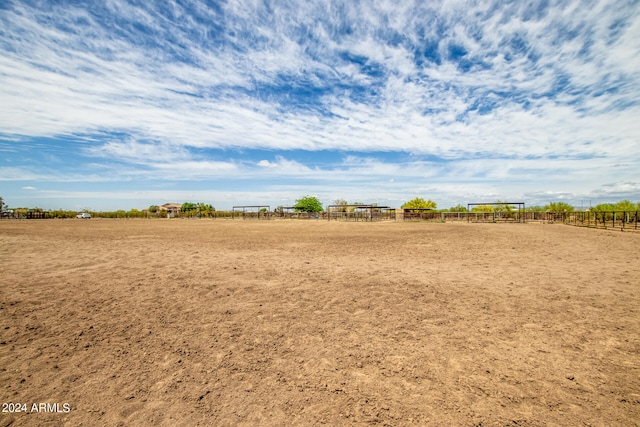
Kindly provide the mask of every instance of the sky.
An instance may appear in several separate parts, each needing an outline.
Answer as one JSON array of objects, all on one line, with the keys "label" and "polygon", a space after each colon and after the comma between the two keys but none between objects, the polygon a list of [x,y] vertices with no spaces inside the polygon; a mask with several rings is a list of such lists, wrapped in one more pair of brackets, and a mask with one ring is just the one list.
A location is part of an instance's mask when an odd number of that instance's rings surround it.
[{"label": "sky", "polygon": [[580,207],[626,199],[640,202],[640,1],[568,1],[385,1],[148,0],[62,1],[1,0],[0,5],[0,195],[9,206],[80,210],[140,209],[169,202],[205,202],[219,210],[238,205],[290,206],[303,196],[315,196],[325,205],[341,200],[397,207],[416,196],[435,201],[439,208],[501,200],[540,205],[561,201]]}]

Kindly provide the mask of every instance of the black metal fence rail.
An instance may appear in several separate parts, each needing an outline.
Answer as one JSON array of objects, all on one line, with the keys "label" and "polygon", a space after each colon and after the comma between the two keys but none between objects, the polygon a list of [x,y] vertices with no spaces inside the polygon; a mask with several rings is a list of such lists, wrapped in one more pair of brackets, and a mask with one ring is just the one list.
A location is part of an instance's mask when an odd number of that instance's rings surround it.
[{"label": "black metal fence rail", "polygon": [[326,212],[320,212],[316,213],[312,212],[292,212],[287,211],[283,212],[278,212],[274,213],[274,218],[281,219],[296,219],[309,220],[316,219],[320,220],[322,219],[326,219]]},{"label": "black metal fence rail", "polygon": [[328,212],[281,212],[273,213],[273,218],[282,219],[320,220],[339,221],[364,222],[380,221],[395,220],[395,212],[384,211],[380,212],[375,211],[373,212]]},{"label": "black metal fence rail", "polygon": [[563,213],[559,215],[564,223],[576,226],[592,227],[605,229],[609,228],[625,230],[640,230],[639,223],[640,215],[640,211],[609,211],[593,212],[587,211],[573,212]]},{"label": "black metal fence rail", "polygon": [[503,212],[412,212],[408,211],[403,214],[404,221],[425,221],[448,222],[472,222],[476,223],[487,222],[523,222],[536,220],[540,221],[544,221],[545,217],[532,212],[517,212],[519,211]]},{"label": "black metal fence rail", "polygon": [[340,221],[351,221],[358,222],[360,221],[367,222],[384,221],[395,220],[396,216],[395,211],[363,211],[361,212],[335,212],[325,213],[324,217],[331,221],[333,220]]},{"label": "black metal fence rail", "polygon": [[533,222],[562,223],[580,226],[607,228],[640,229],[640,211],[619,211],[597,212],[582,211],[578,212],[522,212],[513,211],[509,212],[405,212],[403,217],[404,221],[420,221],[453,222],[460,221],[474,223],[507,222]]},{"label": "black metal fence rail", "polygon": [[469,222],[513,222],[517,223],[526,221],[526,216],[524,213],[516,211],[507,211],[503,212],[469,212],[467,216]]},{"label": "black metal fence rail", "polygon": [[[557,223],[586,227],[635,231],[640,231],[640,211],[588,211],[566,212],[520,212],[516,211],[490,212],[443,212],[429,211],[407,212],[396,214],[396,210],[384,210],[380,211],[330,212],[309,213],[305,212],[268,212],[216,211],[205,214],[194,212],[179,212],[172,218],[198,219],[202,218],[215,219],[268,219],[331,220],[361,222],[390,221],[398,220],[411,221],[486,223],[519,223],[534,222]],[[0,215],[0,219],[40,219],[75,218],[75,216],[60,216],[56,213],[44,211],[12,212],[3,211]],[[166,213],[163,215],[148,213],[134,215],[124,212],[91,212],[92,218],[130,219],[135,218],[166,218]]]}]

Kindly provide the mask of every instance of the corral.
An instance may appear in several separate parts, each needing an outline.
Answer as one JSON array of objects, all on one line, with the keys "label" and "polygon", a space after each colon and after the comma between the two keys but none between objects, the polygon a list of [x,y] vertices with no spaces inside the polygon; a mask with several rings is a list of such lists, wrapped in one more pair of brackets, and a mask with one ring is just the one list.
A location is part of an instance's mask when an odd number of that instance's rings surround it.
[{"label": "corral", "polygon": [[231,218],[235,220],[236,213],[242,212],[242,218],[244,219],[248,218],[263,219],[269,219],[271,214],[269,205],[241,205],[239,206],[233,206]]},{"label": "corral", "polygon": [[196,425],[239,426],[274,425],[523,425],[636,425],[640,417],[640,235],[553,224],[486,224],[385,221],[370,223],[337,221],[89,220],[0,221],[0,263],[2,274],[0,361],[0,388],[3,402],[44,403],[46,408],[60,408],[60,413],[1,413],[2,425]]},{"label": "corral", "polygon": [[332,205],[329,205],[326,214],[328,220],[360,221],[378,221],[395,219],[395,209],[391,208],[388,206],[379,206],[375,204],[336,204]]}]

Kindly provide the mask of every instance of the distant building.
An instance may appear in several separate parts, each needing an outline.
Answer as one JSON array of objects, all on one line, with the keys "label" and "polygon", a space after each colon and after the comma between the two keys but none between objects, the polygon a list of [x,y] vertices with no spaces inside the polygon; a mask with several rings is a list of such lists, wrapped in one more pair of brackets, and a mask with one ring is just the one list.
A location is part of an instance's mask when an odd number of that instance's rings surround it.
[{"label": "distant building", "polygon": [[167,217],[173,217],[181,211],[182,204],[172,203],[166,203],[158,207],[158,211],[161,213],[166,212]]}]

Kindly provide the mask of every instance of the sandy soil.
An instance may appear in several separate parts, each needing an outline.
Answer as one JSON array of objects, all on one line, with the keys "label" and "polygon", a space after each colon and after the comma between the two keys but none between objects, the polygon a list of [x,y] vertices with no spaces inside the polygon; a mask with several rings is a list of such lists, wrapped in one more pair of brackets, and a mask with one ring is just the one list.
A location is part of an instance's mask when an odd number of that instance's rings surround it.
[{"label": "sandy soil", "polygon": [[274,426],[305,425],[535,426],[556,425],[633,426],[640,422],[640,234],[537,224],[332,223],[321,221],[141,220],[91,220],[0,221],[0,395],[5,411],[18,402],[27,412],[0,414],[0,425],[161,425]]}]

